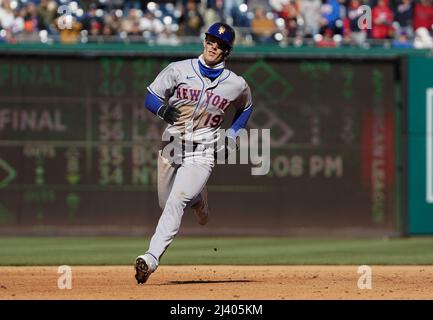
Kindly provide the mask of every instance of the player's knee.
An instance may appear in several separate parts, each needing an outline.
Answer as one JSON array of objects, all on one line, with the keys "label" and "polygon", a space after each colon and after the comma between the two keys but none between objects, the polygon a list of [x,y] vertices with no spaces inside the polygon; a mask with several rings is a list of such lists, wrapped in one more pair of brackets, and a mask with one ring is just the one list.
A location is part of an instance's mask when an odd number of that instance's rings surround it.
[{"label": "player's knee", "polygon": [[182,209],[185,208],[185,207],[190,200],[184,192],[178,192],[180,193],[173,194],[170,196],[164,206],[165,207],[169,205],[175,207],[179,209],[182,208]]},{"label": "player's knee", "polygon": [[164,208],[163,214],[172,214],[176,215],[180,213],[184,208],[183,204],[179,201],[174,199],[169,199],[166,204]]}]

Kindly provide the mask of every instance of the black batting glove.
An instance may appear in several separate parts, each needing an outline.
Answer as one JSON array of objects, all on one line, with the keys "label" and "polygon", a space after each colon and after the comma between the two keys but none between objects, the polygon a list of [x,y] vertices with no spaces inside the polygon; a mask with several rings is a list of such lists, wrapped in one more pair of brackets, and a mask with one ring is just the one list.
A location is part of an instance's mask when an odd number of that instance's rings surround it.
[{"label": "black batting glove", "polygon": [[158,110],[157,115],[162,119],[168,123],[172,125],[179,119],[181,113],[177,108],[170,106],[168,106],[164,105]]}]

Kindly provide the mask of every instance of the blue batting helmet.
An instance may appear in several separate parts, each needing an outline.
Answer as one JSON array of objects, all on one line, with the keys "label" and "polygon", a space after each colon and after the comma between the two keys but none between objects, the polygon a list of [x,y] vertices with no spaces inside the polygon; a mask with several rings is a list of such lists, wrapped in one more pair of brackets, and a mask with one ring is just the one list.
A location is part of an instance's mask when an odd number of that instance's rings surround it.
[{"label": "blue batting helmet", "polygon": [[235,33],[232,27],[227,24],[220,22],[212,24],[205,34],[210,35],[217,38],[222,40],[229,48],[230,49],[232,49],[235,38]]}]

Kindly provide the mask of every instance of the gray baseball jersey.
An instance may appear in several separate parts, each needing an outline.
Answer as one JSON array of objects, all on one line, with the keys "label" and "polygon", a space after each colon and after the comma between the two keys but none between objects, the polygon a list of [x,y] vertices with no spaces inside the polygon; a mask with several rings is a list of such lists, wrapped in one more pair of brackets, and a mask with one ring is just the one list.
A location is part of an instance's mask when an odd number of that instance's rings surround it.
[{"label": "gray baseball jersey", "polygon": [[213,81],[201,75],[199,70],[198,59],[196,58],[171,63],[164,69],[148,87],[149,91],[163,100],[169,105],[178,108],[181,112],[181,118],[173,125],[169,125],[166,129],[168,133],[173,134],[177,131],[183,133],[188,124],[193,130],[193,136],[194,141],[204,141],[203,138],[209,141],[211,137],[218,138],[217,133],[224,118],[225,111],[230,107],[234,107],[238,110],[242,110],[251,107],[252,103],[250,88],[244,79],[233,72],[229,70],[225,69],[219,77]]}]

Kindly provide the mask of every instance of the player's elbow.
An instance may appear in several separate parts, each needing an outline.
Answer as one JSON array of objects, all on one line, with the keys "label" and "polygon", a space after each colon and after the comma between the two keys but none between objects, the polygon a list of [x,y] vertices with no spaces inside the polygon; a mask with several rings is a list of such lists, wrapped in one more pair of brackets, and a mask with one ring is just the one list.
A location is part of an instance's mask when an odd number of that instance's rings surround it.
[{"label": "player's elbow", "polygon": [[153,113],[156,114],[158,110],[163,104],[163,103],[160,99],[160,98],[150,92],[147,92],[146,97],[145,95],[144,105],[146,108],[147,109]]}]

